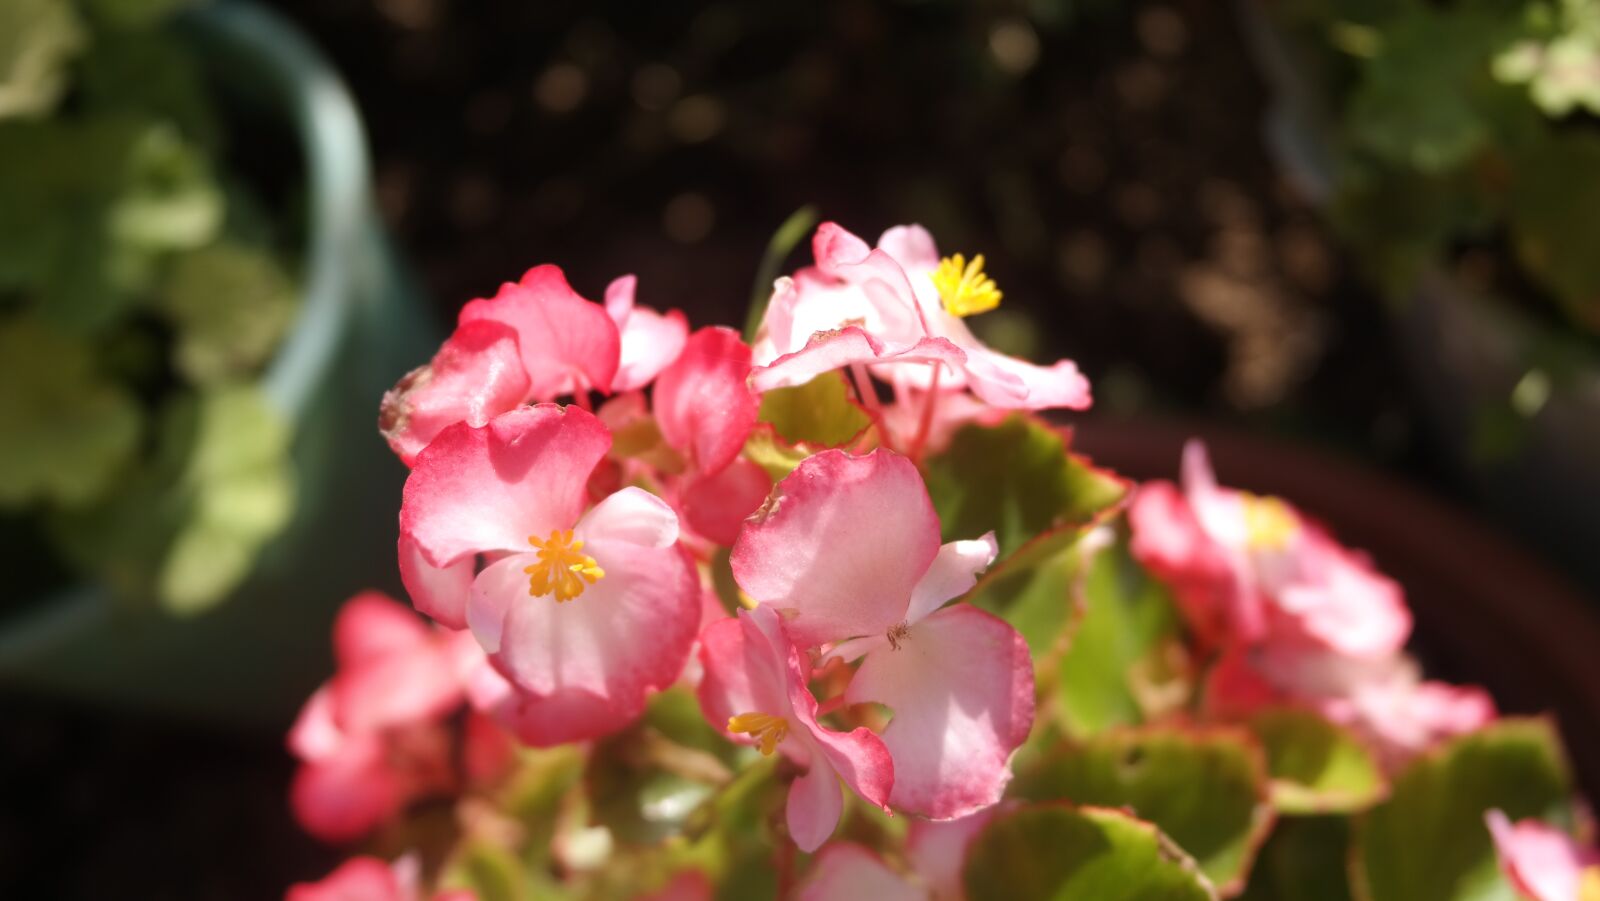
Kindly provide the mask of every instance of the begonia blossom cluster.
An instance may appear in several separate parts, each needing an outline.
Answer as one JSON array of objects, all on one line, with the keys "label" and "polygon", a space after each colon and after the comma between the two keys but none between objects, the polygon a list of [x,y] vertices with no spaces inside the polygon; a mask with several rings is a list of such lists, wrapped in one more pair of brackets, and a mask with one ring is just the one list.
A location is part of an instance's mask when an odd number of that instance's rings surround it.
[{"label": "begonia blossom cluster", "polygon": [[[414,611],[372,592],[349,601],[334,627],[337,672],[307,703],[288,742],[301,765],[291,793],[294,814],[314,836],[402,857],[393,865],[363,855],[290,898],[474,898],[487,870],[557,897],[738,898],[737,878],[794,898],[962,899],[991,881],[973,874],[1027,817],[1062,817],[1125,842],[1153,841],[1170,824],[1100,790],[1039,794],[1056,764],[1094,746],[1060,701],[1138,682],[1148,660],[1106,665],[1104,686],[1056,675],[1095,610],[1084,571],[1107,543],[1125,545],[1179,616],[1167,642],[1192,662],[1193,702],[1111,718],[1104,735],[1162,735],[1187,748],[1197,723],[1236,723],[1283,706],[1312,712],[1382,762],[1380,781],[1445,740],[1492,724],[1496,712],[1484,692],[1422,680],[1404,649],[1412,624],[1399,586],[1288,502],[1219,486],[1199,444],[1185,451],[1182,488],[1160,481],[1137,488],[1075,454],[1057,417],[1091,406],[1090,382],[1069,359],[1039,365],[989,348],[969,323],[1004,297],[981,255],[943,255],[921,226],[890,228],[872,245],[831,222],[815,230],[811,264],[778,279],[752,336],[637,304],[634,276],[614,279],[598,303],[580,296],[557,266],[540,264],[490,297],[469,301],[433,359],[402,378],[382,400],[379,429],[409,473],[398,506],[397,572]],[[1205,892],[1236,891],[1246,879],[1161,837],[1162,855]],[[1527,844],[1535,828],[1489,819],[1510,867]],[[1262,780],[1265,738],[1221,730]],[[1264,780],[1251,797],[1256,844],[1273,821]],[[972,450],[984,440],[1016,442],[999,453]]]}]

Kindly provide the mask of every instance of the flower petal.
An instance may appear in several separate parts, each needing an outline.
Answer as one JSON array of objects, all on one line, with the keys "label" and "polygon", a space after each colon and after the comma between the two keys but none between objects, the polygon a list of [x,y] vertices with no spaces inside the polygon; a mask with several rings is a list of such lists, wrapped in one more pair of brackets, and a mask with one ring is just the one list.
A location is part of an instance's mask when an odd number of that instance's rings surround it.
[{"label": "flower petal", "polygon": [[1240,588],[1228,555],[1203,529],[1185,496],[1171,482],[1148,482],[1138,487],[1129,508],[1128,519],[1132,533],[1130,548],[1134,557],[1171,588],[1189,626],[1207,647],[1219,647],[1230,641],[1248,641],[1260,636],[1260,598]]},{"label": "flower petal", "polygon": [[838,823],[842,810],[842,792],[838,776],[826,760],[814,756],[810,769],[791,783],[786,806],[786,821],[791,837],[800,850],[808,853],[816,850],[831,836]]},{"label": "flower petal", "polygon": [[642,389],[680,355],[688,336],[687,319],[681,311],[673,310],[663,314],[649,308],[634,306],[635,276],[627,275],[614,280],[606,289],[605,304],[607,312],[619,330],[621,338],[619,365],[610,390],[615,393]]},{"label": "flower petal", "polygon": [[746,519],[758,509],[772,488],[772,479],[765,468],[749,460],[737,459],[716,474],[695,478],[685,488],[682,499],[684,515],[688,525],[698,534],[724,547],[734,545]]},{"label": "flower petal", "polygon": [[428,627],[414,612],[378,591],[363,591],[345,602],[336,616],[333,627],[333,642],[336,665],[341,669],[392,654],[413,651],[428,646],[432,636]]},{"label": "flower petal", "polygon": [[1583,869],[1600,863],[1600,854],[1582,847],[1568,835],[1538,820],[1524,819],[1514,824],[1497,808],[1486,813],[1485,820],[1492,835],[1501,866],[1518,894],[1533,901],[1573,901],[1580,897],[1580,882]]},{"label": "flower petal", "polygon": [[459,323],[488,319],[505,323],[516,330],[523,363],[529,382],[528,392],[535,401],[549,401],[563,395],[592,390],[608,391],[618,370],[621,347],[620,332],[604,308],[581,297],[572,289],[559,267],[543,264],[527,271],[519,283],[505,283],[493,299],[473,299],[460,310]]},{"label": "flower petal", "polygon": [[523,365],[515,329],[491,319],[461,323],[428,364],[407,374],[384,396],[380,409],[379,427],[393,450],[410,466],[423,448],[444,428],[459,421],[480,427],[493,417],[522,403],[529,395],[529,379]]},{"label": "flower petal", "polygon": [[740,452],[758,415],[758,403],[747,384],[751,368],[751,351],[730,328],[708,327],[691,334],[680,356],[657,377],[652,404],[662,435],[668,444],[686,455],[699,472],[714,472],[726,466]]},{"label": "flower petal", "polygon": [[301,764],[290,786],[290,805],[297,821],[308,833],[325,842],[341,843],[358,839],[397,813],[405,802],[405,791],[401,779],[386,766],[383,745],[377,735],[356,736],[344,743],[337,755]]},{"label": "flower petal", "polygon": [[429,563],[413,539],[403,533],[398,540],[398,552],[400,577],[414,608],[446,628],[458,630],[466,628],[466,608],[476,567],[476,555],[468,554],[447,567],[436,567]]},{"label": "flower petal", "polygon": [[898,648],[878,648],[866,656],[845,694],[847,703],[876,702],[890,706],[894,714],[882,737],[894,761],[894,788],[889,804],[898,809],[940,820],[964,816],[998,801],[1010,777],[1009,756],[1028,737],[1034,714],[1033,665],[1024,639],[1008,623],[967,604],[942,609],[912,627]]},{"label": "flower petal", "polygon": [[942,545],[932,564],[914,588],[906,619],[909,624],[915,624],[950,600],[964,594],[976,584],[977,576],[993,563],[998,554],[998,544],[992,531],[978,539],[953,541]]},{"label": "flower petal", "polygon": [[808,458],[775,487],[766,504],[747,522],[732,551],[731,565],[739,586],[760,602],[793,614],[786,624],[792,638],[803,647],[881,632],[905,618],[912,591],[939,552],[939,523],[917,468],[905,458],[881,449],[863,457],[833,449]]},{"label": "flower petal", "polygon": [[362,856],[347,860],[327,876],[317,882],[293,884],[287,891],[284,901],[415,901],[403,889],[401,881],[387,863],[375,857]]},{"label": "flower petal", "polygon": [[965,353],[966,385],[981,399],[997,408],[1035,410],[1063,408],[1077,410],[1087,410],[1092,404],[1092,396],[1088,380],[1071,360],[1060,360],[1049,366],[1040,366],[999,353],[975,343],[961,348]]},{"label": "flower petal", "polygon": [[584,507],[587,477],[609,449],[610,434],[592,414],[574,408],[545,404],[505,412],[480,429],[461,422],[444,430],[419,456],[405,484],[400,515],[401,534],[412,539],[424,560],[434,567],[448,567],[470,554],[494,551],[515,551],[528,548],[528,537],[546,535],[553,529],[570,527]]},{"label": "flower petal", "polygon": [[888,254],[910,275],[930,273],[937,269],[940,259],[936,244],[931,234],[921,225],[911,224],[891,227],[880,236],[876,247]]},{"label": "flower petal", "polygon": [[912,884],[889,868],[878,856],[863,846],[849,842],[831,842],[816,856],[807,875],[796,896],[797,901],[841,901],[846,898],[876,901],[929,901],[930,895],[926,890]]},{"label": "flower petal", "polygon": [[630,486],[611,494],[581,518],[575,529],[576,538],[589,544],[602,543],[606,544],[621,543],[656,549],[669,548],[678,541],[679,527],[677,515],[665,501],[641,488]]},{"label": "flower petal", "polygon": [[[759,611],[741,611],[739,616],[716,620],[704,628],[699,639],[703,677],[697,689],[697,697],[707,721],[732,741],[751,745],[753,739],[749,735],[728,733],[727,726],[729,718],[744,713],[759,712],[788,717],[791,713],[789,682],[797,677],[798,657],[792,668],[790,649],[780,627],[769,621],[771,635],[759,625],[771,615]],[[785,741],[780,747],[800,763],[809,763],[808,748]]]},{"label": "flower petal", "polygon": [[780,356],[767,365],[753,369],[750,380],[751,387],[760,392],[805,384],[822,373],[858,364],[940,363],[953,366],[964,366],[967,357],[961,350],[944,338],[922,338],[911,344],[893,344],[877,339],[859,327],[851,326],[830,331],[815,332],[801,349]]},{"label": "flower petal", "polygon": [[475,580],[468,622],[500,672],[517,688],[502,716],[526,742],[542,746],[596,737],[626,727],[642,710],[648,692],[671,684],[681,671],[693,644],[700,611],[699,581],[695,570],[680,548],[633,544],[610,535],[596,535],[584,547],[606,573],[571,602],[559,603],[551,596],[530,597],[525,568],[537,559],[531,554],[512,555],[489,566]]}]

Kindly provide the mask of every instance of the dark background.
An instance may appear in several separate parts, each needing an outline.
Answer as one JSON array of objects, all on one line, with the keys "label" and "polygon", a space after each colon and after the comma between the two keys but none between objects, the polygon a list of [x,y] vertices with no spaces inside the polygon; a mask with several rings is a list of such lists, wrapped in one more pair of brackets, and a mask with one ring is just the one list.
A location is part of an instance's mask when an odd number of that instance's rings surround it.
[{"label": "dark background", "polygon": [[[277,0],[343,71],[368,121],[380,206],[445,325],[462,304],[543,261],[560,263],[579,292],[596,299],[613,276],[638,273],[641,303],[685,309],[693,324],[742,323],[760,253],[779,222],[805,203],[870,240],[889,225],[916,220],[931,228],[945,252],[983,253],[1006,298],[1002,313],[987,317],[990,339],[1044,358],[1073,357],[1095,383],[1098,416],[1184,413],[1232,421],[1334,447],[1450,495],[1412,426],[1380,299],[1355,273],[1313,213],[1279,178],[1260,140],[1265,92],[1225,5],[1209,1],[874,2],[661,4],[414,0]],[[316,846],[291,824],[285,801],[291,766],[280,735],[218,735],[202,727],[5,696],[0,745],[6,815],[0,818],[0,894],[8,897],[275,898],[289,881],[322,876],[343,853]]]}]

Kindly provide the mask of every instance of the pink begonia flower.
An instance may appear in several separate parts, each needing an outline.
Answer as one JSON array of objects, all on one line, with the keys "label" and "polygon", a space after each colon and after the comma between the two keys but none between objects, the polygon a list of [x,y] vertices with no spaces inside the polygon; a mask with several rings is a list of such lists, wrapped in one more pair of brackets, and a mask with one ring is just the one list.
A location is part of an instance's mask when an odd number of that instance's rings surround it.
[{"label": "pink begonia flower", "polygon": [[844,901],[848,899],[879,901],[932,901],[936,896],[927,888],[891,869],[876,853],[856,843],[840,841],[830,843],[817,854],[805,879],[796,893],[796,901]]},{"label": "pink begonia flower", "polygon": [[757,746],[766,756],[779,751],[805,772],[791,784],[785,811],[789,833],[801,851],[815,851],[832,833],[842,812],[841,780],[866,801],[885,809],[894,783],[894,765],[882,739],[864,727],[840,734],[817,723],[817,702],[806,686],[810,669],[774,609],[760,608],[712,623],[700,636],[700,657],[704,673],[697,692],[705,717],[732,739]]},{"label": "pink begonia flower", "polygon": [[631,274],[615,279],[607,288],[605,294],[605,309],[620,333],[619,365],[609,390],[614,393],[640,390],[653,381],[662,370],[679,356],[688,337],[687,319],[681,311],[671,310],[664,314],[635,304],[636,277]]},{"label": "pink begonia flower", "polygon": [[1600,851],[1581,845],[1565,833],[1535,819],[1525,819],[1513,824],[1501,810],[1489,810],[1485,817],[1502,868],[1517,894],[1528,901],[1600,901]]},{"label": "pink begonia flower", "polygon": [[[420,862],[414,854],[406,854],[391,864],[375,857],[361,856],[346,861],[319,882],[293,884],[286,892],[284,901],[421,901]],[[476,901],[476,893],[465,888],[436,893],[432,901]]]},{"label": "pink begonia flower", "polygon": [[289,796],[297,819],[307,831],[325,841],[342,842],[358,838],[392,817],[415,797],[453,786],[451,737],[443,722],[464,702],[464,684],[458,675],[459,636],[431,628],[402,605],[373,591],[348,600],[336,619],[333,637],[338,671],[306,704],[290,731],[287,743],[300,762]]},{"label": "pink begonia flower", "polygon": [[[461,423],[445,429],[419,456],[405,486],[400,516],[402,575],[417,607],[446,623],[464,619],[496,667],[516,689],[516,730],[523,741],[542,746],[596,737],[622,729],[642,711],[648,693],[673,683],[690,653],[699,611],[698,574],[678,544],[678,519],[666,503],[639,488],[622,488],[584,514],[588,479],[610,447],[610,434],[595,416],[577,408],[542,404],[506,412],[479,429]],[[473,561],[481,556],[488,564],[472,576]],[[457,593],[470,574],[469,598]]]},{"label": "pink begonia flower", "polygon": [[678,504],[692,531],[724,547],[732,543],[746,517],[757,509],[771,488],[771,479],[763,467],[738,457],[758,419],[759,403],[747,384],[751,368],[751,349],[730,329],[710,326],[693,333],[679,356],[657,376],[652,399],[653,412],[664,441],[683,456],[690,467],[678,487]]},{"label": "pink begonia flower", "polygon": [[823,371],[867,363],[881,376],[913,388],[966,388],[990,406],[1005,409],[1087,408],[1092,403],[1088,382],[1069,360],[1042,367],[992,351],[973,335],[961,318],[990,308],[999,303],[1000,294],[982,272],[981,256],[968,265],[960,255],[941,261],[931,236],[919,226],[900,226],[884,232],[876,249],[831,221],[820,225],[812,241],[816,265],[777,282],[765,317],[752,386],[761,391],[801,384]]},{"label": "pink begonia flower", "polygon": [[1394,654],[1404,645],[1412,625],[1399,585],[1375,570],[1365,557],[1338,544],[1325,530],[1284,501],[1218,486],[1202,444],[1192,441],[1184,450],[1182,492],[1163,482],[1149,483],[1138,490],[1129,512],[1134,556],[1172,587],[1190,625],[1208,646],[1263,641],[1374,659]]},{"label": "pink begonia flower", "polygon": [[490,320],[478,320],[462,324],[441,347],[430,363],[411,371],[384,396],[380,409],[379,428],[395,452],[409,467],[418,453],[445,427],[461,420],[478,427],[499,413],[521,404],[529,392],[529,380],[521,361],[516,332],[507,325]]},{"label": "pink begonia flower", "polygon": [[584,396],[590,391],[617,393],[641,390],[681,353],[688,335],[687,320],[679,310],[662,314],[634,303],[635,276],[622,276],[608,285],[604,307],[577,296],[558,267],[546,265],[529,270],[520,282],[504,284],[493,299],[475,299],[462,308],[457,329],[428,364],[407,374],[385,395],[380,410],[380,430],[407,466],[440,430],[458,421],[479,427],[497,415],[530,401],[550,401],[564,395]]},{"label": "pink begonia flower", "polygon": [[684,455],[692,468],[699,473],[714,473],[724,468],[740,453],[757,419],[759,404],[747,384],[751,366],[751,351],[733,330],[722,327],[706,327],[695,332],[686,343],[681,354],[657,377],[651,405],[664,440]]},{"label": "pink begonia flower", "polygon": [[504,323],[516,331],[524,370],[529,380],[528,398],[539,403],[565,395],[584,394],[590,391],[609,392],[620,365],[621,337],[617,324],[604,307],[583,298],[572,289],[559,267],[546,264],[529,269],[519,282],[503,284],[494,298],[470,300],[460,311],[459,324],[488,319]]},{"label": "pink begonia flower", "polygon": [[1377,751],[1386,769],[1395,773],[1418,754],[1449,738],[1473,732],[1491,723],[1497,716],[1493,701],[1484,689],[1422,680],[1416,663],[1400,653],[1380,661],[1326,654],[1269,648],[1239,649],[1225,653],[1211,670],[1206,682],[1205,707],[1208,716],[1240,720],[1267,706],[1290,705],[1310,709],[1356,733]]},{"label": "pink begonia flower", "polygon": [[792,637],[804,647],[833,644],[828,654],[849,662],[863,660],[844,695],[846,703],[878,702],[895,712],[882,737],[896,764],[892,807],[937,819],[961,817],[996,802],[1010,778],[1009,755],[1028,737],[1034,713],[1033,665],[1023,638],[1008,623],[970,605],[942,606],[970,589],[998,552],[993,535],[940,545],[940,525],[919,472],[906,458],[881,449],[862,457],[835,450],[811,456],[778,484],[762,510],[749,520],[732,550],[731,565],[740,587],[763,606],[780,610]]}]

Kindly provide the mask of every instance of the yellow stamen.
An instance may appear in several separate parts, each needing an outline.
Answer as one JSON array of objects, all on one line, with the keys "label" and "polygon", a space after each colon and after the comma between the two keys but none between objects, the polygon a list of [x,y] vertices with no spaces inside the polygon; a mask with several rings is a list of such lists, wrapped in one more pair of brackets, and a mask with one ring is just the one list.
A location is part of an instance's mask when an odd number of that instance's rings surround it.
[{"label": "yellow stamen", "polygon": [[1263,497],[1241,491],[1249,548],[1256,550],[1284,550],[1298,529],[1298,520],[1286,503],[1277,497]]},{"label": "yellow stamen", "polygon": [[784,740],[788,732],[788,724],[785,718],[757,712],[751,712],[730,717],[728,723],[728,731],[734,733],[747,733],[756,739],[761,753],[766,756],[773,754],[778,744]]},{"label": "yellow stamen", "polygon": [[1583,869],[1580,875],[1579,890],[1579,901],[1600,901],[1600,866],[1590,866]]},{"label": "yellow stamen", "polygon": [[535,536],[529,536],[529,543],[538,549],[538,563],[525,567],[523,571],[529,575],[529,594],[536,597],[553,593],[558,603],[564,603],[581,595],[588,584],[593,584],[605,576],[605,572],[592,557],[582,554],[584,541],[573,541],[573,531],[556,529],[544,542]]},{"label": "yellow stamen", "polygon": [[1002,298],[1002,292],[998,290],[994,281],[983,272],[984,258],[982,254],[975,255],[970,264],[960,253],[942,259],[932,276],[932,280],[941,297],[945,309],[954,316],[964,317],[996,309]]}]

